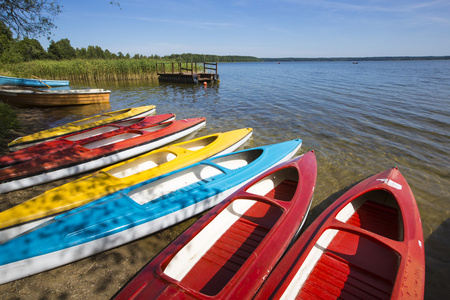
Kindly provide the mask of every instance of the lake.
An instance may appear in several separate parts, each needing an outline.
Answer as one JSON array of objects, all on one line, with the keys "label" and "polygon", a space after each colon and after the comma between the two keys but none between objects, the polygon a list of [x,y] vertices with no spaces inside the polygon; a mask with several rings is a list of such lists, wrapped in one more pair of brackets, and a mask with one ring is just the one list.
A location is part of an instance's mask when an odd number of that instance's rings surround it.
[{"label": "lake", "polygon": [[71,88],[96,87],[112,89],[110,105],[76,108],[63,108],[45,109],[46,126],[52,127],[103,111],[153,104],[159,113],[176,113],[178,119],[196,117],[207,117],[207,126],[197,136],[251,126],[255,133],[246,148],[275,143],[298,138],[304,140],[299,154],[314,149],[317,157],[318,175],[312,208],[306,226],[349,187],[366,178],[397,165],[411,187],[416,198],[422,219],[425,242],[426,260],[426,298],[433,299],[448,297],[450,293],[448,282],[450,275],[450,169],[448,149],[450,141],[450,61],[401,61],[367,62],[356,64],[349,62],[297,62],[267,63],[241,63],[219,64],[220,83],[206,86],[151,82],[74,84]]}]

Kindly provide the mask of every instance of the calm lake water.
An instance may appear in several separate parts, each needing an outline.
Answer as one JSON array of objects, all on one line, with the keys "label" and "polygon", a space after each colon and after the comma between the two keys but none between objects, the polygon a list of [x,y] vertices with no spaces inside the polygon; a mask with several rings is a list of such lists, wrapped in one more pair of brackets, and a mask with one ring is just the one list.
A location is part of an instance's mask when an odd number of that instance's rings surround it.
[{"label": "calm lake water", "polygon": [[[177,113],[177,118],[206,117],[207,125],[197,136],[245,127],[253,127],[254,135],[247,148],[301,138],[303,143],[300,153],[315,149],[318,163],[318,176],[313,205],[307,225],[349,187],[373,174],[397,165],[409,183],[417,200],[422,219],[426,253],[426,298],[434,299],[448,297],[450,272],[450,169],[448,149],[450,142],[450,61],[390,61],[386,62],[362,62],[355,64],[348,62],[238,63],[230,64],[219,64],[220,83],[211,86],[166,84],[157,82],[101,83],[96,86],[112,90],[110,105],[95,107],[46,109],[48,127],[55,126],[96,113],[100,110],[111,110],[151,104],[156,105],[157,113]],[[92,85],[72,85],[72,87],[96,87]]]}]

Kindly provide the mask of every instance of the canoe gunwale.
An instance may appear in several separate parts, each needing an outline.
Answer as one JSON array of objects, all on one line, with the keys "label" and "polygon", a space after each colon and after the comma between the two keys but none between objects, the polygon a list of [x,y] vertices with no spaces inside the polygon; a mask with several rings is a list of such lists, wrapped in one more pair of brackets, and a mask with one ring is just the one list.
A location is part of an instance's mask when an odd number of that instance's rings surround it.
[{"label": "canoe gunwale", "polygon": [[[82,181],[87,182],[94,179],[99,180],[106,178],[106,183],[102,186],[114,185],[116,191],[140,182],[145,179],[156,177],[160,174],[164,174],[199,161],[206,158],[232,152],[239,147],[249,139],[253,132],[252,128],[246,128],[220,133],[216,133],[154,150],[150,152],[117,164],[102,169],[91,175],[88,175],[75,181],[78,182]],[[16,236],[17,234],[26,231],[19,226],[25,226],[22,228],[34,227],[40,224],[42,219],[53,217],[66,211],[92,201],[105,195],[101,194],[97,197],[85,199],[74,196],[74,201],[65,201],[63,207],[59,206],[48,210],[49,213],[40,210],[32,214],[26,214],[30,207],[35,206],[39,207],[44,206],[43,201],[52,195],[54,197],[55,191],[64,191],[64,187],[58,187],[12,208],[16,215],[21,216],[13,220],[4,215],[0,211],[0,242],[10,239],[10,236]],[[126,172],[127,170],[126,166],[130,164],[135,169],[134,162],[156,155],[167,152],[174,153],[176,158],[165,163],[159,164],[152,168],[140,171],[136,175],[128,175],[122,178],[115,176],[115,173]],[[211,139],[214,140],[204,147],[190,152],[185,152],[183,146],[191,144],[193,142]],[[8,234],[6,231],[10,229],[14,233]],[[70,184],[63,185],[68,188]],[[214,152],[216,155],[209,155]],[[144,179],[141,175],[145,175]]]},{"label": "canoe gunwale", "polygon": [[[112,151],[106,154],[96,156],[88,159],[84,159],[81,161],[66,164],[49,169],[42,168],[42,169],[30,174],[25,174],[6,179],[0,182],[0,187],[5,184],[12,183],[23,180],[28,181],[32,184],[38,184],[49,181],[44,178],[50,178],[51,181],[61,178],[74,175],[79,173],[79,166],[91,166],[82,172],[85,172],[100,167],[98,165],[101,161],[107,159],[112,160],[116,162],[127,158],[118,158],[130,152],[138,152],[132,156],[134,156],[153,149],[162,143],[163,146],[166,140],[173,141],[186,135],[185,132],[192,132],[199,129],[206,124],[206,120],[204,118],[201,122],[194,124],[172,133],[150,139],[145,142],[137,144],[134,144],[126,148],[120,149],[120,151]],[[23,188],[23,186],[19,188],[8,189],[5,187],[6,191],[2,191],[2,193]],[[74,169],[66,174],[65,171]],[[163,130],[170,130],[169,126]],[[66,175],[57,175],[62,173]],[[150,136],[153,135],[151,132]],[[34,183],[31,182],[37,181]]]},{"label": "canoe gunwale", "polygon": [[[142,184],[136,185],[122,191],[70,211],[49,221],[34,231],[29,232],[27,236],[22,236],[7,243],[0,245],[3,251],[9,251],[17,257],[5,256],[1,257],[3,265],[0,266],[0,272],[6,276],[0,278],[0,283],[4,283],[54,268],[118,246],[165,228],[204,211],[215,205],[260,174],[267,168],[280,163],[293,156],[297,151],[301,144],[298,140],[262,147],[272,154],[264,155],[251,166],[222,180],[209,182],[207,186],[210,192],[206,193],[201,189],[193,191],[192,194],[201,198],[191,197],[187,202],[194,201],[194,205],[185,206],[185,201],[179,204],[180,210],[175,211],[170,208],[163,208],[151,215],[130,215],[133,219],[123,218],[125,211],[121,210],[114,216],[104,214],[96,208],[104,204],[106,209],[111,206],[115,207],[119,206],[130,212],[132,211],[138,213],[138,211],[128,205],[129,200],[120,195],[136,188]],[[57,241],[57,245],[52,245],[32,237],[41,236],[47,230],[53,234],[44,234],[48,239]],[[21,242],[30,247],[29,251],[13,252]],[[61,229],[60,235],[64,237],[64,241],[55,237],[57,229]],[[123,226],[114,221],[124,222],[130,226]],[[92,218],[85,218],[85,214],[92,216],[93,212],[96,216]],[[149,179],[158,180],[161,177]],[[31,245],[30,240],[37,245]],[[65,226],[71,224],[70,228]],[[65,232],[66,228],[70,232]]]},{"label": "canoe gunwale", "polygon": [[[298,233],[306,218],[312,201],[315,179],[308,178],[309,174],[291,160],[286,163],[280,168],[280,163],[262,173],[215,207],[183,233],[186,237],[179,237],[162,252],[142,271],[141,275],[146,272],[152,276],[173,291],[169,286],[174,286],[179,293],[186,293],[195,298],[206,299],[210,297],[216,297],[220,298],[226,295],[239,295],[245,298],[250,296],[244,289],[245,284],[238,283],[249,280],[244,278],[264,275],[251,275],[256,269],[252,265],[257,262],[267,264],[271,264],[265,259],[274,254],[269,251],[265,252],[261,249],[270,249],[272,240],[283,240],[279,255],[291,244],[291,239]],[[212,225],[216,217],[227,211],[234,201],[251,201],[271,207],[280,211],[281,213],[271,228],[268,228],[267,234],[255,248],[255,252],[249,256],[228,283],[216,295],[205,294],[198,290],[193,289],[165,273],[165,268],[183,248],[188,246],[191,241],[206,228]],[[293,198],[297,201],[287,201],[245,191],[250,187],[285,168],[295,168],[299,176]],[[294,220],[298,223],[296,228],[282,231]],[[261,273],[270,272],[270,269],[266,271],[262,265],[257,268]],[[293,215],[303,206],[302,215]],[[239,290],[242,294],[233,294]],[[253,278],[254,281],[261,280]],[[308,201],[306,204],[302,200]]]},{"label": "canoe gunwale", "polygon": [[[19,142],[19,140],[28,137],[44,132],[49,131],[46,130],[28,135],[24,137],[20,137],[9,143],[8,146],[11,151],[13,151],[28,147],[45,141],[53,140],[60,137],[67,135],[81,132],[85,130],[94,128],[112,123],[118,122],[129,119],[133,118],[144,117],[151,114],[155,112],[155,106],[151,105],[135,108],[127,108],[119,110],[96,115],[86,118],[71,122],[61,126],[57,127],[58,128],[66,126],[73,126],[78,128],[78,130],[75,129],[69,132],[64,131],[60,134],[53,135],[50,137],[45,137],[38,139],[34,139],[27,141]],[[98,123],[100,124],[88,127],[92,122],[85,124],[79,125],[79,123],[88,121],[90,119],[98,118],[104,115],[112,115],[111,117],[97,121],[93,121],[93,123]],[[108,120],[116,117],[124,114],[123,119],[108,122]],[[138,112],[144,107],[149,109]],[[113,115],[119,112],[123,112],[115,116]],[[131,114],[135,111],[138,113],[134,115]]]},{"label": "canoe gunwale", "polygon": [[[276,298],[285,299],[298,296],[303,290],[310,277],[320,259],[328,254],[333,255],[333,250],[329,250],[331,242],[334,250],[349,237],[360,238],[362,242],[372,243],[380,247],[377,251],[378,256],[371,257],[373,262],[381,262],[385,259],[396,257],[395,261],[391,260],[389,265],[383,267],[386,273],[381,275],[386,282],[392,278],[391,286],[382,291],[388,293],[391,299],[398,299],[407,295],[413,296],[419,299],[423,298],[425,269],[423,237],[420,218],[416,202],[409,185],[396,166],[390,169],[361,181],[341,196],[318,216],[293,245],[267,280],[258,293],[256,299]],[[362,199],[364,204],[371,202],[377,205],[387,207],[398,214],[393,216],[400,225],[398,240],[386,236],[384,232],[377,232],[361,228],[364,219],[377,218],[377,215],[362,217],[360,225],[337,219],[340,212],[353,202]],[[354,266],[352,260],[344,258],[350,250],[336,256],[346,262],[350,267],[363,268],[360,264],[366,254],[352,248],[359,253],[359,262]],[[363,198],[367,194],[380,191],[390,194],[391,199],[372,202],[370,197]],[[340,285],[346,284],[346,278],[343,283],[339,282],[340,292],[350,292]],[[380,272],[375,268],[368,268],[363,272]],[[334,244],[335,235],[340,235],[340,239]],[[330,282],[330,291],[337,287]],[[389,205],[393,200],[398,207]],[[323,291],[327,291],[327,284],[324,283]],[[359,241],[354,247],[360,247]],[[359,210],[354,210],[357,215]]]}]

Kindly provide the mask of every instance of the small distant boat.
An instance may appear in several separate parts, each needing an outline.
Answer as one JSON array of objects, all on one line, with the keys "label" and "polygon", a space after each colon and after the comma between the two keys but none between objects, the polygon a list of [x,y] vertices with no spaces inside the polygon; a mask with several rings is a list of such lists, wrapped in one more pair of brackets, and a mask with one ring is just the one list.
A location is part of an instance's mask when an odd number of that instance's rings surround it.
[{"label": "small distant boat", "polygon": [[60,151],[54,152],[47,155],[44,153],[39,157],[35,157],[31,160],[24,161],[17,164],[7,166],[0,169],[0,193],[4,193],[63,178],[78,174],[113,164],[118,162],[144,153],[162,146],[181,138],[205,126],[206,122],[205,118],[194,118],[167,122],[139,129],[133,129],[116,133],[113,132],[109,135],[105,135],[100,138],[94,137],[90,139],[86,139],[82,144],[77,143],[75,146],[66,148]]},{"label": "small distant boat", "polygon": [[176,171],[151,179],[104,197],[60,215],[0,245],[0,284],[21,278],[60,266],[107,250],[146,236],[173,225],[198,214],[216,205],[251,180],[270,168],[291,158],[301,146],[301,140],[294,140],[277,144],[244,150],[208,159]]},{"label": "small distant boat", "polygon": [[21,86],[32,87],[53,87],[68,86],[70,81],[66,80],[52,80],[44,79],[18,78],[14,77],[0,76],[0,86],[3,85]]},{"label": "small distant boat", "polygon": [[259,288],[298,233],[306,218],[311,203],[316,181],[317,167],[314,152],[310,151],[302,156],[276,166],[254,179],[215,207],[200,219],[166,248],[132,279],[117,296],[115,300],[132,299],[167,299],[172,298],[195,299],[250,299],[255,295]]},{"label": "small distant boat", "polygon": [[232,152],[245,143],[251,136],[253,131],[250,127],[226,132],[213,134],[161,148],[140,156],[106,168],[77,180],[53,189],[0,213],[0,244],[44,222],[49,218],[90,202],[112,193],[147,180],[182,168],[213,156],[221,155]]},{"label": "small distant boat", "polygon": [[59,106],[82,105],[102,103],[107,103],[109,100],[111,91],[103,89],[84,89],[62,90],[13,89],[0,89],[0,100],[13,106],[26,107],[48,107]]},{"label": "small distant boat", "polygon": [[20,137],[9,143],[8,146],[11,151],[15,151],[23,148],[54,139],[58,137],[103,125],[114,122],[134,118],[142,117],[156,113],[154,104],[148,106],[144,106],[132,108],[127,108],[115,111],[105,113],[68,123],[64,125],[57,127],[45,130],[22,137]]},{"label": "small distant boat", "polygon": [[354,61],[353,64],[358,64],[358,62],[356,61]]},{"label": "small distant boat", "polygon": [[338,199],[315,220],[288,251],[260,289],[255,299],[420,299],[424,298],[425,267],[424,244],[421,220],[416,201],[408,184],[398,169],[395,167],[363,181],[349,190]]},{"label": "small distant boat", "polygon": [[112,123],[56,138],[55,140],[45,142],[19,150],[13,152],[0,157],[0,166],[4,168],[11,165],[16,165],[23,162],[41,158],[43,155],[47,156],[55,152],[61,151],[65,149],[106,139],[112,140],[113,137],[132,130],[141,130],[155,125],[175,120],[176,115],[171,113],[130,119]]}]

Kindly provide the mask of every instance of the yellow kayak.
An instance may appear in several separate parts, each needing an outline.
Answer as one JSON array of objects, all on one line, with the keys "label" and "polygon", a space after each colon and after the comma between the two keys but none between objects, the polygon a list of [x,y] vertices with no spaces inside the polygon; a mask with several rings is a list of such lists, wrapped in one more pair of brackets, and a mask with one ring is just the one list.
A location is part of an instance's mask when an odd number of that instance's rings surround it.
[{"label": "yellow kayak", "polygon": [[187,166],[213,156],[229,153],[235,150],[247,141],[253,133],[252,128],[245,128],[222,133],[218,133],[161,148],[140,156],[103,169],[92,174],[48,191],[25,202],[0,213],[0,243],[5,241],[20,233],[45,221],[50,217],[63,212],[85,204],[106,195],[138,183]]},{"label": "yellow kayak", "polygon": [[148,106],[144,106],[133,108],[128,108],[124,109],[97,115],[69,123],[61,126],[38,132],[33,134],[18,138],[8,144],[8,146],[11,151],[15,151],[21,149],[46,141],[52,140],[58,137],[69,134],[114,122],[126,119],[146,116],[155,113],[155,105],[150,105]]}]

